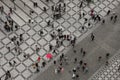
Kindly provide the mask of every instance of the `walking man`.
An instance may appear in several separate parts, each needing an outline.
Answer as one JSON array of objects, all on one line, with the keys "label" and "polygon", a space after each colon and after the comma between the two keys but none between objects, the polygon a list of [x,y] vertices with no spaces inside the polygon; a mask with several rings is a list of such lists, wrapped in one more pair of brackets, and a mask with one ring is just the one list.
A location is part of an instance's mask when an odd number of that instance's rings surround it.
[{"label": "walking man", "polygon": [[91,41],[94,41],[95,37],[93,33],[91,33]]}]

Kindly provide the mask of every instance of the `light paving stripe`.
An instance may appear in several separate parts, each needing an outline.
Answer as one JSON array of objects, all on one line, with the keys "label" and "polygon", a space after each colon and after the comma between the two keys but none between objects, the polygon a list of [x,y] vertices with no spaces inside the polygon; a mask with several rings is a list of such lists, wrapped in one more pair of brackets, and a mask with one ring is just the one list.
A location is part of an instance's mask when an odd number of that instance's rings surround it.
[{"label": "light paving stripe", "polygon": [[[12,14],[11,17],[17,24],[21,26],[25,24],[25,22],[19,18],[16,14]],[[9,9],[6,5],[1,2],[0,3],[2,5],[3,5],[5,13],[8,14],[9,13]]]},{"label": "light paving stripe", "polygon": [[34,2],[35,1],[37,2],[39,7],[42,9],[44,8],[42,7],[46,7],[46,9],[50,8],[46,5],[40,0],[32,0],[30,0]]},{"label": "light paving stripe", "polygon": [[[16,8],[17,10],[14,11],[17,13],[17,15],[19,15],[25,22],[28,22],[29,19],[32,19],[27,15],[21,9],[16,6]],[[10,5],[12,5],[13,4],[14,7],[14,4],[10,0],[4,0],[4,2],[7,6],[12,7]],[[11,4],[9,5],[9,4]]]},{"label": "light paving stripe", "polygon": [[43,12],[40,8],[35,8],[33,7],[33,3],[31,1],[27,0],[20,0],[23,1],[25,3],[32,9],[37,13],[40,14]]},{"label": "light paving stripe", "polygon": [[[31,15],[29,14],[31,9],[31,8],[28,7],[30,6],[25,6],[24,8],[24,4],[19,0],[14,2],[16,3],[16,5],[20,7],[24,12],[26,12],[27,15]],[[37,15],[37,13],[35,13],[30,17],[35,18]]]}]

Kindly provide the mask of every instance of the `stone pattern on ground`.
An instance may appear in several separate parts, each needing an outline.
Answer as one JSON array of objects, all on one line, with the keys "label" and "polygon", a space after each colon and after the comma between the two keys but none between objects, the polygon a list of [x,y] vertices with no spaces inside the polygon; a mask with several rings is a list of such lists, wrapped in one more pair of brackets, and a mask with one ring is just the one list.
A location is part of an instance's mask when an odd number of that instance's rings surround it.
[{"label": "stone pattern on ground", "polygon": [[[62,32],[65,34],[71,34],[72,36],[76,36],[78,40],[84,33],[85,33],[93,27],[95,26],[95,24],[90,18],[89,13],[90,15],[90,10],[94,8],[95,12],[96,13],[97,13],[103,17],[107,14],[106,13],[109,9],[111,10],[115,9],[120,2],[119,0],[104,0],[100,2],[96,0],[94,0],[94,3],[89,6],[91,7],[88,7],[86,3],[84,3],[84,7],[82,8],[81,12],[83,12],[87,15],[84,16],[87,18],[89,18],[89,20],[92,24],[92,26],[88,27],[86,23],[85,30],[86,31],[82,31],[81,28],[84,22],[84,18],[78,20],[79,14],[78,16],[79,10],[79,0],[65,0],[65,2],[67,5],[66,13],[65,13],[61,19],[54,21],[53,22],[55,26],[55,29],[46,26],[46,22],[50,19],[52,20],[51,16],[52,12],[51,13],[50,6],[56,4],[57,4],[57,0],[54,0],[54,2],[50,2],[48,5],[44,0],[36,0],[34,1],[38,2],[38,8],[33,8],[33,4],[34,0],[16,0],[15,4],[16,8],[16,9],[11,16],[12,19],[14,20],[15,24],[19,25],[19,30],[15,32],[16,31],[8,33],[7,33],[2,26],[0,29],[0,68],[0,77],[4,80],[6,70],[7,71],[9,69],[12,75],[12,79],[17,80],[27,80],[32,76],[34,75],[35,71],[31,66],[34,62],[36,62],[38,57],[41,56],[42,59],[39,64],[40,66],[42,61],[46,61],[47,63],[47,59],[45,58],[45,54],[49,52],[48,48],[49,44],[55,45],[55,40],[52,40],[49,34],[61,27],[64,31]],[[24,33],[23,38],[24,36],[24,41],[25,42],[21,43],[20,48],[22,50],[22,54],[18,55],[15,53],[14,48],[16,46],[11,45],[10,40],[10,38],[14,36],[14,35],[18,35],[18,38],[21,33]],[[14,4],[9,0],[2,0],[1,2],[0,0],[0,5],[3,5],[4,7],[5,12],[2,16],[1,14],[0,17],[2,20],[0,23],[3,25],[3,23],[2,21],[6,21],[5,14],[8,14],[9,10],[9,7],[14,7]],[[64,42],[64,45],[57,50],[59,54],[60,53],[66,49],[69,45],[67,42]],[[8,63],[9,61],[13,61],[14,59],[17,63],[14,67],[10,67]],[[35,54],[35,47],[36,43],[40,48],[40,50],[38,54]],[[39,35],[39,31],[43,29],[44,33],[43,37],[40,37]],[[26,59],[23,56],[23,54],[27,54],[28,53],[30,54],[30,58]],[[29,14],[29,10],[31,10],[31,9],[35,11],[35,12],[31,17]],[[28,20],[30,19],[32,19],[34,20],[34,24],[28,24]],[[6,46],[10,46],[12,49],[10,53],[8,53]],[[45,5],[48,10],[45,14],[42,10]],[[23,3],[24,3],[26,4],[25,8]]]},{"label": "stone pattern on ground", "polygon": [[109,61],[109,65],[107,66],[102,66],[92,77],[88,80],[120,80],[120,71],[118,71],[118,68],[120,64],[120,53],[118,53],[118,54],[112,57]]}]

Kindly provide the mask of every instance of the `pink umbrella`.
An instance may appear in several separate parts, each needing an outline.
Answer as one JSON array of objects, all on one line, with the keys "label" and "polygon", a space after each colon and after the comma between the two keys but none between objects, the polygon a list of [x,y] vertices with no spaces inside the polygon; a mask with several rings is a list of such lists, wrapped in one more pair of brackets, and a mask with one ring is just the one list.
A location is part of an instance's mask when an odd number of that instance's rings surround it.
[{"label": "pink umbrella", "polygon": [[50,59],[54,56],[50,53],[49,53],[45,55],[47,56],[46,57],[49,59]]},{"label": "pink umbrella", "polygon": [[41,58],[40,57],[40,55],[37,60],[39,63]]}]

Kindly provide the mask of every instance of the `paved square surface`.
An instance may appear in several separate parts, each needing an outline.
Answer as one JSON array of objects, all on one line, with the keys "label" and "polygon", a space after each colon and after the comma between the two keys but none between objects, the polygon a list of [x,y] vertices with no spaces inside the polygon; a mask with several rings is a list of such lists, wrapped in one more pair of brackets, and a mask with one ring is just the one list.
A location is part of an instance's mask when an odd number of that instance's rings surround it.
[{"label": "paved square surface", "polygon": [[[85,17],[89,19],[88,21],[93,24],[90,26],[89,27],[86,23],[84,31],[81,28],[83,24],[84,26],[84,18],[78,19],[79,17],[79,10],[80,12],[79,5],[80,4],[79,0],[65,0],[65,2],[67,5],[65,14],[63,14],[62,18],[57,20],[55,20],[53,21],[54,25],[54,29],[50,27],[48,27],[46,22],[49,20],[52,20],[52,15],[51,6],[53,5],[57,5],[58,0],[54,0],[48,4],[43,0],[16,0],[14,5],[11,1],[12,0],[2,0],[1,2],[0,0],[0,5],[3,5],[5,13],[1,15],[0,16],[2,20],[2,21],[6,21],[6,14],[10,13],[9,12],[9,7],[15,8],[14,7],[15,4],[16,10],[14,10],[12,15],[11,16],[12,20],[13,19],[15,24],[19,25],[19,30],[8,33],[7,33],[2,26],[0,29],[0,68],[0,77],[4,80],[6,70],[10,70],[12,75],[13,80],[27,80],[32,76],[34,75],[35,71],[32,66],[32,64],[36,62],[38,57],[40,56],[41,58],[41,60],[39,64],[41,66],[42,61],[48,61],[45,56],[48,53],[52,53],[52,51],[49,51],[49,44],[56,46],[56,41],[51,39],[51,38],[50,34],[54,31],[56,32],[57,29],[62,28],[63,32],[63,34],[71,34],[74,39],[74,35],[78,39],[90,30],[96,25],[96,22],[92,21],[89,14],[90,14],[90,10],[93,9],[95,10],[95,13],[97,13],[102,17],[104,17],[106,14],[108,10],[112,10],[116,8],[120,2],[120,0],[104,0],[100,1],[94,0],[94,3],[90,4],[89,8],[86,3],[82,4],[85,6],[81,9],[81,13],[85,12]],[[22,52],[22,54],[18,55],[18,53],[14,51],[15,46],[12,44],[10,39],[15,35],[19,37],[19,36],[22,32],[23,34],[24,40],[20,45],[20,49]],[[63,42],[63,46],[60,46],[57,50],[57,55],[53,54],[55,58],[60,52],[61,54],[69,45],[70,47],[69,42],[65,41]],[[10,67],[9,65],[9,61],[12,62],[13,62],[14,59],[16,61],[16,65],[14,67]],[[40,47],[40,51],[36,55],[35,49],[35,45],[37,45]],[[38,3],[38,7],[36,8],[33,7],[33,2],[37,2]],[[29,58],[25,59],[23,56],[24,54],[28,54],[30,55]],[[41,31],[42,29],[44,33],[42,37],[39,34],[40,29]],[[47,12],[45,14],[43,11],[43,7],[45,7],[47,8]],[[30,10],[33,10],[35,13],[31,15],[29,13]],[[33,25],[31,22],[29,25],[28,20],[31,19],[33,20]],[[9,52],[7,48],[8,46],[11,47],[11,51]],[[3,26],[4,25],[3,22],[0,22]],[[25,7],[24,5],[23,3],[25,3]]]},{"label": "paved square surface", "polygon": [[109,60],[109,64],[110,63],[108,66],[104,66],[99,69],[89,80],[119,80],[120,78],[120,71],[118,71],[118,67],[120,64],[120,54],[118,51],[117,55],[116,55]]}]

